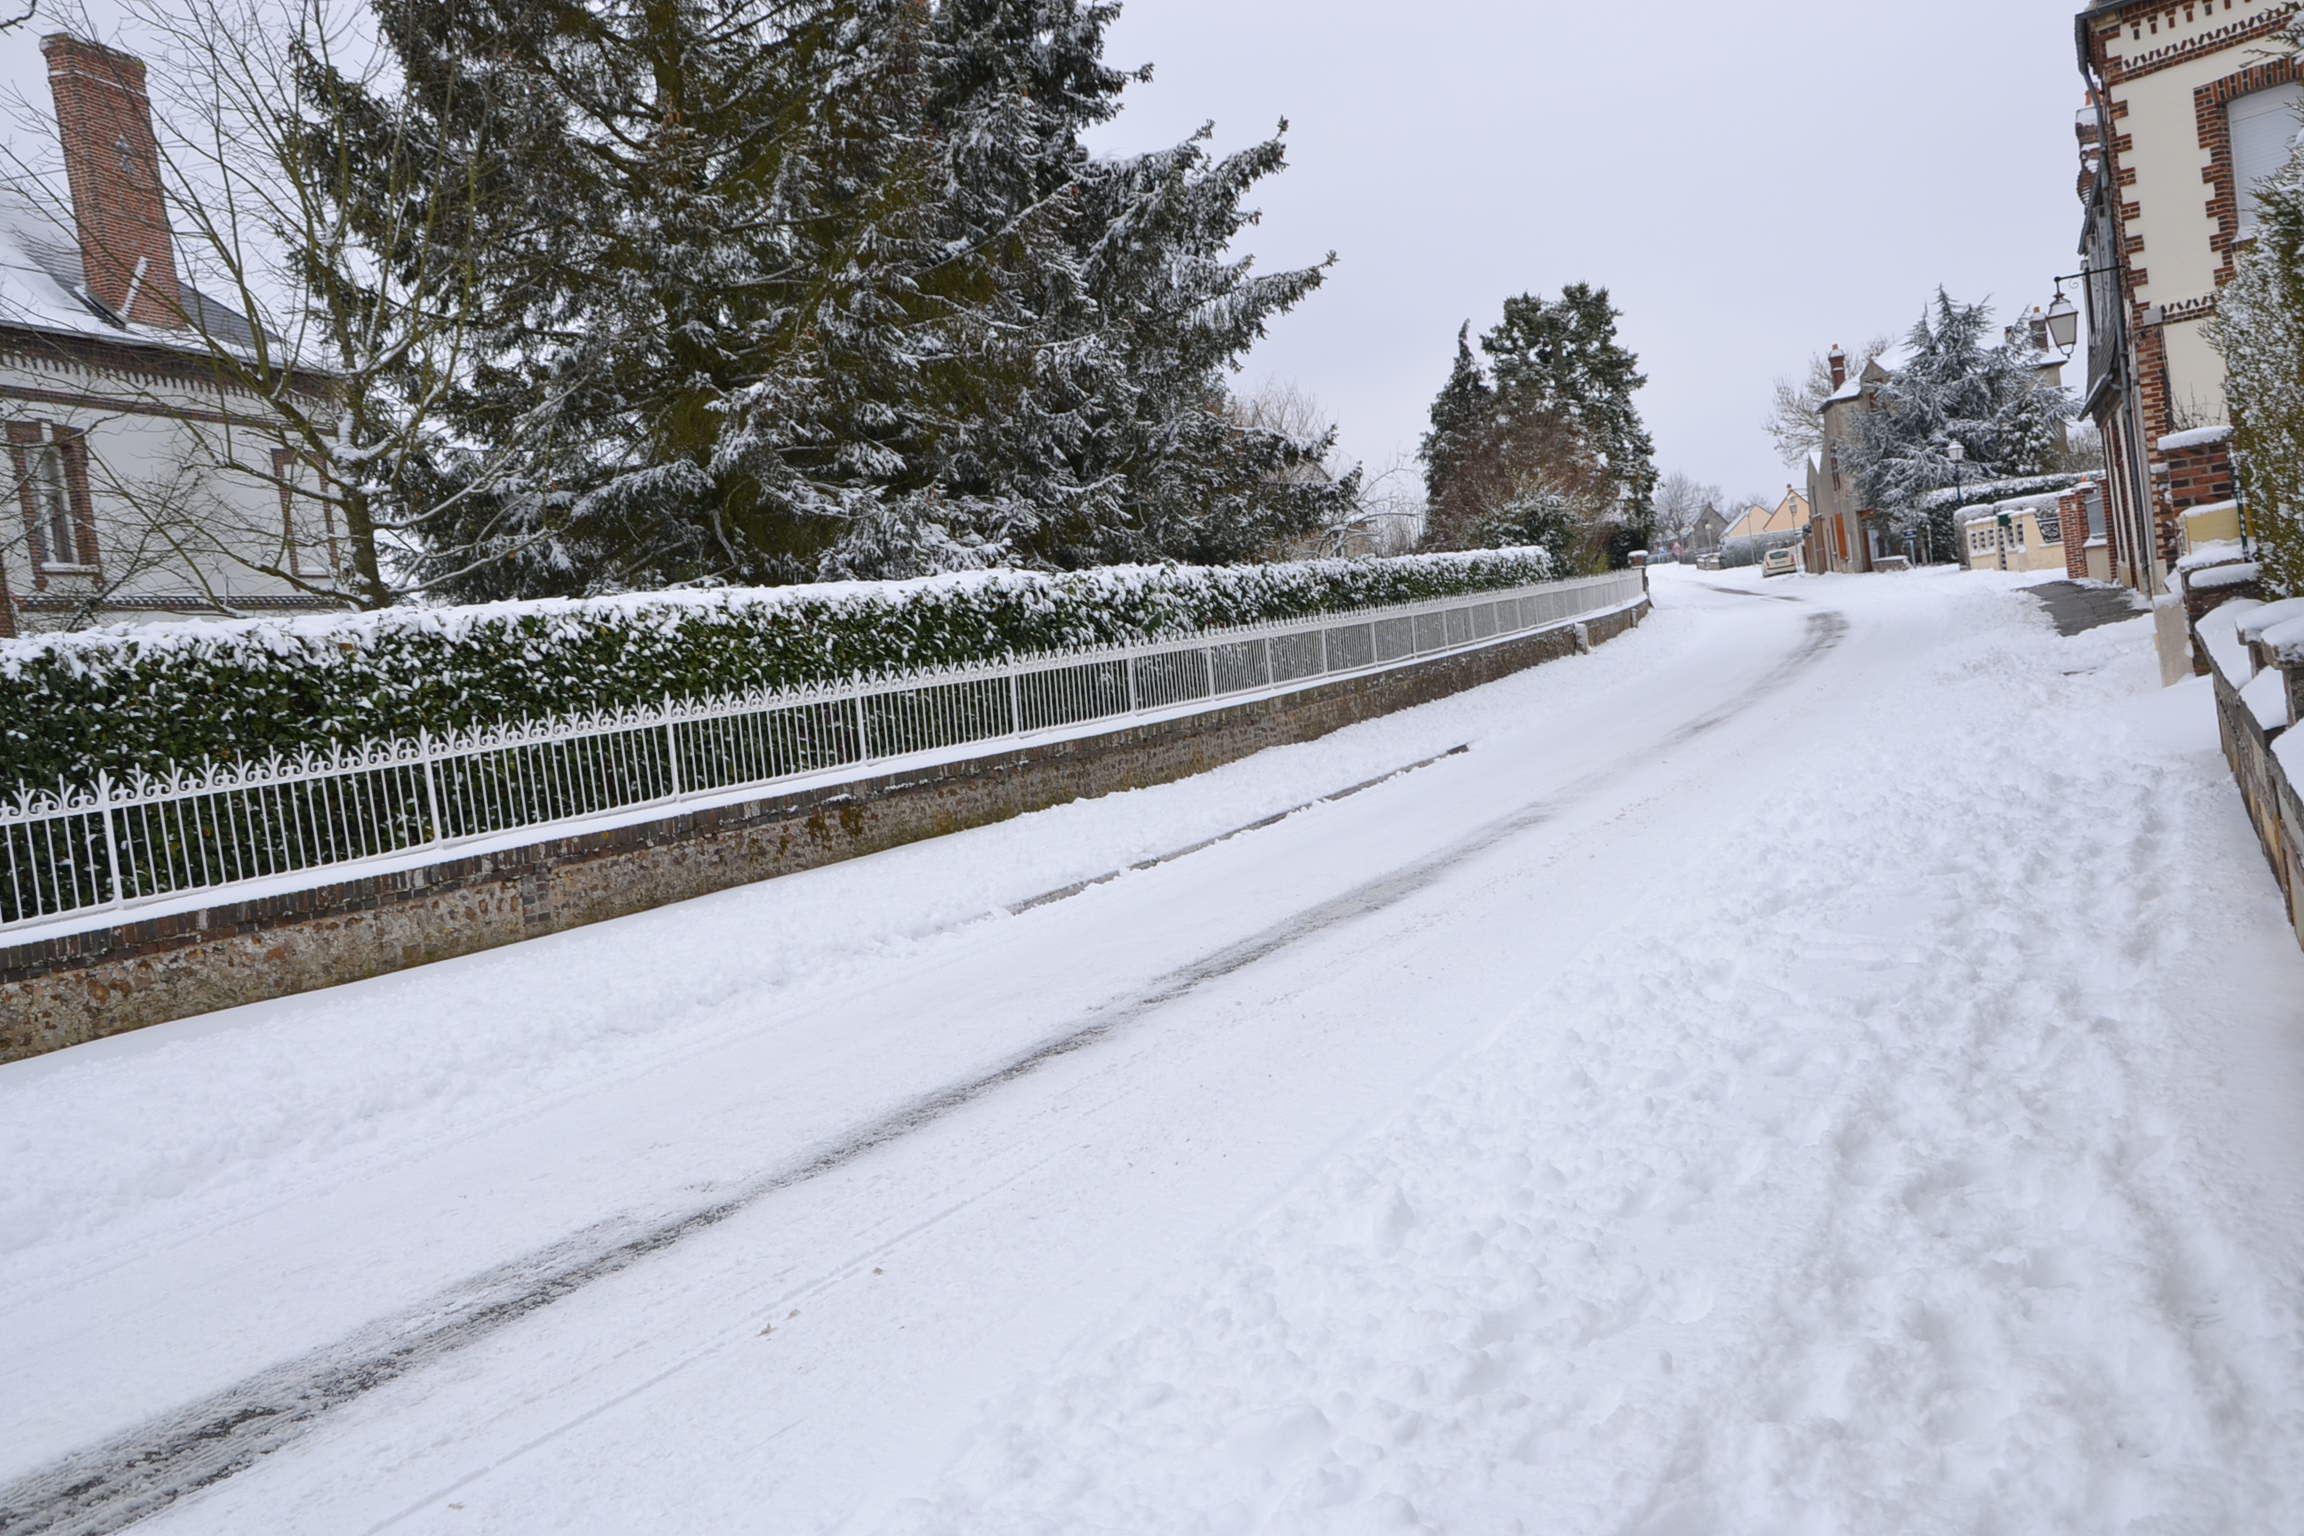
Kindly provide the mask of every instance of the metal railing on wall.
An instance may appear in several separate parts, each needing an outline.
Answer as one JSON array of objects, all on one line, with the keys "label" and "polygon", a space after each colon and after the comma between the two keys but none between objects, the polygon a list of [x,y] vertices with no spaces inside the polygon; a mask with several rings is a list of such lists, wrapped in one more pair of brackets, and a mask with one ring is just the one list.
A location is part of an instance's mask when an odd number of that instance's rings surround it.
[{"label": "metal railing on wall", "polygon": [[1207,709],[1490,644],[1619,608],[1642,595],[1642,575],[1635,571],[1470,596],[1202,633],[1182,640],[1034,655],[973,667],[861,679],[828,687],[754,694],[375,742],[342,749],[123,778],[100,776],[88,787],[26,792],[0,805],[0,932],[66,918],[526,831],[549,835],[563,824],[980,746],[989,747]]}]

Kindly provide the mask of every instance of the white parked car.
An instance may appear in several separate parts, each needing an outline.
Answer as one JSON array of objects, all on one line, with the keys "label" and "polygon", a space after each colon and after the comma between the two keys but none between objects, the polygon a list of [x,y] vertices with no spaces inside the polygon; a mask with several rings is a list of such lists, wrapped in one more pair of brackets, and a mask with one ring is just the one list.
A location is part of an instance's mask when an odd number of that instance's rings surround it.
[{"label": "white parked car", "polygon": [[1794,548],[1788,546],[1766,551],[1761,564],[1763,578],[1779,575],[1796,573],[1800,569],[1798,554]]}]

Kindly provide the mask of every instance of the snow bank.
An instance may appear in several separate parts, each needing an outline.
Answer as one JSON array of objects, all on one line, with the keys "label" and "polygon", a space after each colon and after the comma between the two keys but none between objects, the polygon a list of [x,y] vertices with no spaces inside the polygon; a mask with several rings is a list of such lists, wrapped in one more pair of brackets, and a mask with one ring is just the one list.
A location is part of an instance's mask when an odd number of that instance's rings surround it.
[{"label": "snow bank", "polygon": [[2246,682],[2255,672],[2252,654],[2238,635],[2238,626],[2251,615],[2265,606],[2259,599],[2239,598],[2228,601],[2200,620],[2195,630],[2218,672],[2235,686]]}]

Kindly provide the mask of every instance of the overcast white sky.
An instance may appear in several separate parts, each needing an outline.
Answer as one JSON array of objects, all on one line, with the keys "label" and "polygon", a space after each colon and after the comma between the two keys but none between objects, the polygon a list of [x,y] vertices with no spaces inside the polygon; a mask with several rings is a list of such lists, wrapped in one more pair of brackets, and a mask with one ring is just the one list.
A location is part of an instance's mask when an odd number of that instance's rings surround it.
[{"label": "overcast white sky", "polygon": [[2048,300],[2054,276],[2072,271],[2079,228],[2073,122],[2083,92],[2071,38],[2079,0],[1754,0],[1730,7],[1664,0],[1131,0],[1111,37],[1114,64],[1154,63],[1158,74],[1104,139],[1111,147],[1146,148],[1214,119],[1220,146],[1239,147],[1288,117],[1292,167],[1261,188],[1264,223],[1247,241],[1263,261],[1292,265],[1338,251],[1329,285],[1273,328],[1242,382],[1287,377],[1320,400],[1341,425],[1345,451],[1375,467],[1414,447],[1463,320],[1485,329],[1507,295],[1585,280],[1610,287],[1651,382],[1641,398],[1662,466],[1740,491],[1777,491],[1788,479],[1760,427],[1771,381],[1832,344],[1908,327],[1937,283],[2013,312]]},{"label": "overcast white sky", "polygon": [[[1113,63],[1157,66],[1101,145],[1132,150],[1173,142],[1213,119],[1220,148],[1239,148],[1289,118],[1292,167],[1258,189],[1265,220],[1246,242],[1267,266],[1341,257],[1326,287],[1274,327],[1241,383],[1287,378],[1322,402],[1341,427],[1343,451],[1377,469],[1414,448],[1463,320],[1485,329],[1507,295],[1585,280],[1610,287],[1651,382],[1641,398],[1662,466],[1741,492],[1777,492],[1788,479],[1760,428],[1771,381],[1832,344],[1908,327],[1937,283],[2012,311],[2047,300],[2054,275],[2072,270],[2079,224],[2072,122],[2082,94],[2071,41],[2076,0],[1753,0],[1734,7],[1648,0],[1130,0],[1110,39]],[[0,40],[0,81],[46,99],[37,41],[52,5],[38,23]]]}]

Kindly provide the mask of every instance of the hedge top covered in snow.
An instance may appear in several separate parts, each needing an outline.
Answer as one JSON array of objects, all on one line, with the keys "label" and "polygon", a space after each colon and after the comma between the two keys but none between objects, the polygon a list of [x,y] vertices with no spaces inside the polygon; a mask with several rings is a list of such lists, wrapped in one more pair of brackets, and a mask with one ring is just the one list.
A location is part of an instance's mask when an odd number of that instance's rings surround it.
[{"label": "hedge top covered in snow", "polygon": [[2051,474],[1973,481],[1963,485],[1943,488],[1923,493],[1916,498],[1915,505],[1924,510],[1936,511],[1949,507],[1963,513],[1992,507],[2014,498],[2027,498],[2070,491],[2087,482],[2089,477],[2068,473]]},{"label": "hedge top covered in snow", "polygon": [[153,771],[413,735],[991,662],[1007,656],[1160,640],[1213,629],[1498,590],[1554,579],[1554,565],[1542,550],[1521,549],[1366,560],[1329,560],[1239,567],[1125,566],[1074,573],[968,572],[890,583],[855,582],[763,589],[685,591],[296,618],[116,627],[0,643],[0,786],[84,781],[98,771]]}]

